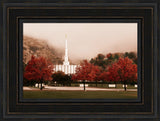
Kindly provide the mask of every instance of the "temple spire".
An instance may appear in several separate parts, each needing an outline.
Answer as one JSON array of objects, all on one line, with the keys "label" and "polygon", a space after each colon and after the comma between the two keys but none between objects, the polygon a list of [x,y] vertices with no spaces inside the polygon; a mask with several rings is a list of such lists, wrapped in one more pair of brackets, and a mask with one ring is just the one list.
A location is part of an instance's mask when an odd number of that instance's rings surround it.
[{"label": "temple spire", "polygon": [[67,40],[67,33],[65,36],[65,53],[63,65],[69,65],[68,56],[68,47],[67,43],[68,45]]}]

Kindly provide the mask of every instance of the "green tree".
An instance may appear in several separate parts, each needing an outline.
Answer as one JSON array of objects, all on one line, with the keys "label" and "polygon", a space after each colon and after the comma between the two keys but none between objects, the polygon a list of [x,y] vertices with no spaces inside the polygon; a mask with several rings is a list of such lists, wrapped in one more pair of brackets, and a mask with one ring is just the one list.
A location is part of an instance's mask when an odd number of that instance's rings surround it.
[{"label": "green tree", "polygon": [[115,54],[114,59],[117,60],[119,59],[119,55],[117,54]]},{"label": "green tree", "polygon": [[100,67],[104,69],[105,67],[105,56],[102,54],[98,54],[96,57],[91,59],[90,62],[90,63]]},{"label": "green tree", "polygon": [[55,83],[56,82],[58,84],[62,84],[64,79],[63,77],[65,76],[65,73],[61,71],[60,71],[53,73],[52,77],[53,79],[51,80]]},{"label": "green tree", "polygon": [[132,59],[132,60],[136,65],[137,63],[137,56],[135,52],[125,52],[124,57],[129,57],[127,58]]},{"label": "green tree", "polygon": [[70,86],[72,82],[71,77],[70,75],[66,75],[64,72],[60,71],[56,72],[52,75],[53,80],[52,80],[54,83],[57,82],[55,83],[60,84],[64,86]]},{"label": "green tree", "polygon": [[71,83],[74,81],[72,80],[70,75],[65,75],[64,78],[63,85],[66,86],[71,86]]}]

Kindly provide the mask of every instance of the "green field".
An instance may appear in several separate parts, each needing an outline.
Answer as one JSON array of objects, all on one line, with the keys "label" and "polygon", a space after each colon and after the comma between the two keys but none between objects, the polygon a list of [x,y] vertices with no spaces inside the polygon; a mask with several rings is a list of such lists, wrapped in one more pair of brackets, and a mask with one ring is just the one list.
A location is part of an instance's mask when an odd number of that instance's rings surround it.
[{"label": "green field", "polygon": [[137,91],[125,91],[127,92],[123,91],[51,91],[45,90],[39,91],[41,90],[34,91],[26,90],[24,91],[23,92],[23,98],[28,99],[68,99],[66,98],[71,99],[77,98],[84,99],[90,99],[94,98],[92,99],[98,98],[96,99],[100,98],[100,99],[104,98],[111,99],[136,99],[137,97]]}]

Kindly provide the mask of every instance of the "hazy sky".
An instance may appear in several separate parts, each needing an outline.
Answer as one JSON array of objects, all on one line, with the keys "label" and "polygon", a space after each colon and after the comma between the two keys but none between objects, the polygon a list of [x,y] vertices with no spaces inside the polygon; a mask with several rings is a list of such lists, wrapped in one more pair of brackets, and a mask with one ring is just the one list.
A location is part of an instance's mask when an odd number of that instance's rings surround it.
[{"label": "hazy sky", "polygon": [[29,36],[42,39],[47,40],[49,44],[57,47],[64,48],[65,46],[65,34],[67,34],[68,45],[69,57],[71,60],[80,59],[89,59],[94,57],[99,53],[108,54],[106,53],[123,52],[137,51],[137,23],[24,23],[23,26],[23,34]]}]

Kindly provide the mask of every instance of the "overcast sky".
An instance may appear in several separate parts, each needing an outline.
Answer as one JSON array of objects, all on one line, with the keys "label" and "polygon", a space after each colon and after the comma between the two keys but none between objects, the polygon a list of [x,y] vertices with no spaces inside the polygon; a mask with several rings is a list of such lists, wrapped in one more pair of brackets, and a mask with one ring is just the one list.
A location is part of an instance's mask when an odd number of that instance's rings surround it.
[{"label": "overcast sky", "polygon": [[124,52],[128,52],[132,51],[137,52],[137,23],[24,23],[23,26],[23,34],[29,36],[46,40],[49,44],[57,47],[64,48],[65,46],[65,34],[67,34],[69,56],[69,58],[74,61],[76,59],[89,59],[94,57],[99,53],[108,54],[106,53]]}]

